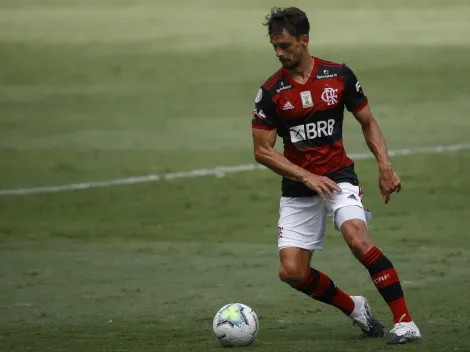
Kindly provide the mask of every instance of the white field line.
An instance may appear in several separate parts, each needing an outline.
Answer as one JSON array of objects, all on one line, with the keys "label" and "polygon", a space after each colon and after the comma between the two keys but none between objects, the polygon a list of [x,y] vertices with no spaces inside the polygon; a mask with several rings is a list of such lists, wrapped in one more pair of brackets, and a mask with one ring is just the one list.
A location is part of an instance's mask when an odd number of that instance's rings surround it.
[{"label": "white field line", "polygon": [[[104,181],[94,181],[86,183],[70,184],[54,186],[30,188],[10,189],[6,189],[0,190],[0,196],[13,195],[26,195],[40,193],[46,193],[59,192],[73,190],[80,190],[92,188],[98,188],[115,186],[136,184],[140,183],[189,178],[204,176],[210,176],[223,177],[227,174],[262,169],[266,168],[258,164],[244,164],[246,165],[228,166],[221,166],[210,169],[202,169],[157,175],[157,174],[142,176],[119,179]],[[460,145],[441,146],[421,147],[409,149],[389,150],[389,156],[402,156],[423,153],[439,153],[466,150],[470,149],[470,144],[458,144]],[[371,153],[362,153],[360,154],[351,154],[348,156],[354,160],[365,160],[374,158]]]}]

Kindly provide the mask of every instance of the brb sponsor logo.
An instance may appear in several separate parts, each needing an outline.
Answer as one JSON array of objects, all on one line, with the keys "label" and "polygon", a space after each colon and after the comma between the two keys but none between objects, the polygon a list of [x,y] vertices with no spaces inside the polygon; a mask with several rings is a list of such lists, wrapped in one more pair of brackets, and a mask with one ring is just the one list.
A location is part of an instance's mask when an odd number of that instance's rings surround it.
[{"label": "brb sponsor logo", "polygon": [[334,119],[330,119],[326,121],[319,121],[310,123],[303,125],[294,126],[290,128],[290,135],[292,143],[301,142],[301,141],[310,140],[318,138],[325,136],[332,136],[334,129],[335,121]]}]

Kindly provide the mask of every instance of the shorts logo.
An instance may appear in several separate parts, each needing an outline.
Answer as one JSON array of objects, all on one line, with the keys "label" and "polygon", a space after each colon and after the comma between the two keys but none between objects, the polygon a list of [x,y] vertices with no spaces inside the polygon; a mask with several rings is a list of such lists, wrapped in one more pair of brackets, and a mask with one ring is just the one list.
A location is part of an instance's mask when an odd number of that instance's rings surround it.
[{"label": "shorts logo", "polygon": [[321,96],[321,99],[327,103],[329,105],[333,105],[337,103],[338,103],[338,98],[337,93],[338,89],[334,89],[330,87],[326,87],[325,86],[324,91]]},{"label": "shorts logo", "polygon": [[310,91],[304,91],[300,93],[302,104],[303,108],[309,108],[313,106],[313,102],[312,98],[311,93]]},{"label": "shorts logo", "polygon": [[346,198],[351,199],[357,200],[357,198],[353,195],[355,194],[352,194],[350,195]]},{"label": "shorts logo", "polygon": [[319,121],[310,123],[303,125],[294,126],[290,128],[290,132],[291,142],[295,143],[307,140],[311,140],[317,138],[325,136],[332,136],[334,129],[335,121],[334,119],[330,119],[326,121]]}]

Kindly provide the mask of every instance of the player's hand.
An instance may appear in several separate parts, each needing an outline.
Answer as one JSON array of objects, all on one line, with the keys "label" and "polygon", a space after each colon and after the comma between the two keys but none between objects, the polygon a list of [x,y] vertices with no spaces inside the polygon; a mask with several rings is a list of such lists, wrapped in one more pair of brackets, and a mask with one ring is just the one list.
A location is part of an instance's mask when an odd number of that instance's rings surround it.
[{"label": "player's hand", "polygon": [[401,188],[401,182],[397,174],[396,174],[391,166],[380,169],[379,178],[379,186],[381,193],[382,198],[384,198],[386,205],[389,202],[391,193],[396,192],[400,192]]},{"label": "player's hand", "polygon": [[309,188],[317,192],[320,197],[324,200],[326,200],[325,194],[329,196],[333,200],[333,191],[341,192],[341,188],[333,181],[327,177],[317,175],[310,173],[303,179],[303,183]]}]

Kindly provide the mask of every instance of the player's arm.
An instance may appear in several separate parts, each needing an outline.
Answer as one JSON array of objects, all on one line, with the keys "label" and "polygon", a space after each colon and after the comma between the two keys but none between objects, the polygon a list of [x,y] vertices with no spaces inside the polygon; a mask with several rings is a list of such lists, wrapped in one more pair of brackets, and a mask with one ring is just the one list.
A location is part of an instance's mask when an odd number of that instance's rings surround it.
[{"label": "player's arm", "polygon": [[401,191],[401,182],[397,175],[394,171],[388,155],[385,139],[377,122],[373,115],[372,115],[370,107],[368,105],[359,111],[353,113],[354,116],[361,125],[365,140],[369,148],[375,157],[379,167],[379,187],[386,204],[388,203],[391,193]]},{"label": "player's arm", "polygon": [[372,114],[370,107],[368,105],[359,111],[352,113],[356,119],[361,125],[365,140],[371,152],[372,152],[376,159],[380,169],[389,169],[391,165],[388,154],[385,139],[378,124],[376,120]]},{"label": "player's arm", "polygon": [[270,130],[253,127],[252,130],[254,153],[255,160],[259,163],[269,168],[280,175],[296,181],[301,181],[306,178],[308,171],[292,163],[283,155],[274,148],[277,137],[277,129],[272,129]]},{"label": "player's arm", "polygon": [[303,183],[311,189],[316,191],[322,199],[325,199],[325,193],[331,198],[333,198],[333,191],[341,191],[338,185],[333,181],[327,177],[316,175],[292,163],[283,155],[277,151],[274,147],[277,137],[277,133],[276,129],[269,130],[253,127],[252,129],[254,152],[255,160],[259,163],[269,168],[280,175],[296,181],[299,181]]},{"label": "player's arm", "polygon": [[371,111],[367,99],[357,78],[350,68],[344,65],[345,102],[346,108],[350,111],[361,125],[365,140],[369,148],[375,157],[379,167],[379,186],[381,194],[384,199],[387,204],[390,198],[390,194],[396,191],[399,192],[401,188],[401,184],[399,179],[392,167],[388,154],[385,139],[378,124]]},{"label": "player's arm", "polygon": [[255,101],[255,108],[253,112],[252,128],[253,144],[255,160],[259,163],[269,168],[280,175],[293,180],[302,182],[311,189],[316,191],[323,200],[326,193],[331,199],[333,196],[333,191],[341,191],[335,182],[326,177],[313,174],[289,161],[285,156],[274,149],[277,137],[276,112],[274,104],[271,97],[268,92],[261,88]]}]

